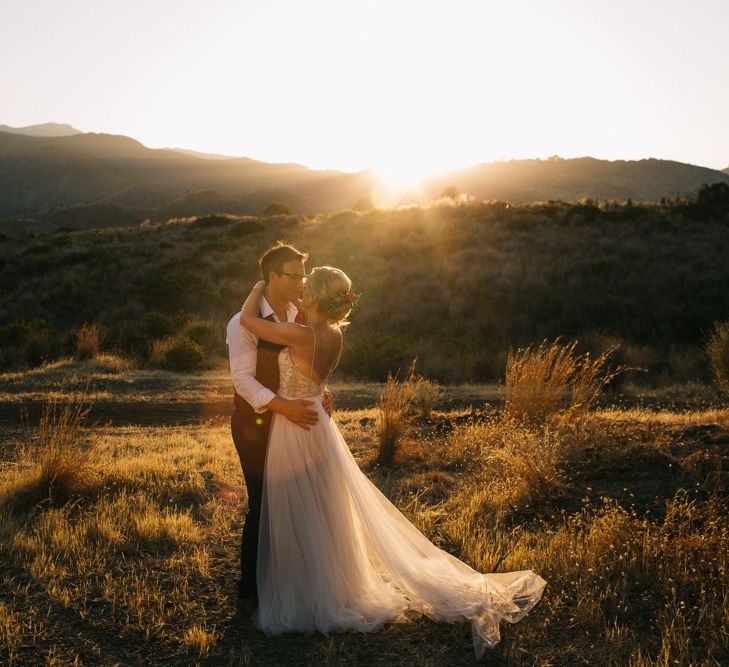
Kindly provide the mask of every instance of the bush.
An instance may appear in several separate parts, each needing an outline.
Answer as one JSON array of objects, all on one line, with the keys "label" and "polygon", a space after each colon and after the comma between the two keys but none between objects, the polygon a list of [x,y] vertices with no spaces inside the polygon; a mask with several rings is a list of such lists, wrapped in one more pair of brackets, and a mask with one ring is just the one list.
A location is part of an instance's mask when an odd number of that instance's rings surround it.
[{"label": "bush", "polygon": [[267,205],[263,212],[263,216],[267,217],[271,216],[282,215],[290,215],[291,213],[290,209],[284,205],[279,203],[274,202]]},{"label": "bush", "polygon": [[193,370],[201,364],[204,358],[204,353],[203,349],[199,344],[187,337],[181,336],[169,341],[164,353],[161,365],[167,370],[182,372]]},{"label": "bush", "polygon": [[206,351],[219,350],[223,342],[222,337],[222,327],[217,327],[208,321],[199,321],[191,324],[186,327],[183,334],[198,344]]},{"label": "bush", "polygon": [[149,339],[158,339],[163,338],[172,334],[174,327],[173,319],[168,315],[155,311],[150,311],[144,315],[142,322],[142,326],[146,334]]},{"label": "bush", "polygon": [[28,324],[22,321],[13,321],[0,327],[0,347],[19,347],[23,345],[30,334],[32,330]]},{"label": "bush", "polygon": [[669,350],[668,355],[668,364],[671,376],[674,381],[686,382],[695,381],[704,376],[705,366],[705,357],[700,347],[696,346],[685,346],[681,347],[673,345]]},{"label": "bush", "polygon": [[21,349],[21,358],[28,367],[36,367],[41,365],[50,359],[51,355],[51,349],[50,332],[46,330],[31,331]]},{"label": "bush", "polygon": [[706,346],[706,353],[711,371],[714,379],[722,392],[729,394],[729,321],[715,323]]},{"label": "bush", "polygon": [[19,320],[12,321],[0,328],[0,370],[9,370],[26,367],[36,367],[47,361],[52,357],[56,332],[48,323],[43,320],[38,319],[30,322]]}]

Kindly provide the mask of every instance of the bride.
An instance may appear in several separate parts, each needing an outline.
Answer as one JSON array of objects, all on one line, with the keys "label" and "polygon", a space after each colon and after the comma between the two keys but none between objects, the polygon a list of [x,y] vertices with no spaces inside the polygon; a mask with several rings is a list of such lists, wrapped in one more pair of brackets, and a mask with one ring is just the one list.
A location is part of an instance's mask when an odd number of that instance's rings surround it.
[{"label": "bride", "polygon": [[531,570],[483,575],[436,546],[420,533],[360,470],[337,427],[321,406],[324,382],[337,364],[342,348],[342,327],[356,299],[349,279],[340,269],[324,266],[313,269],[303,288],[301,309],[307,314],[307,325],[270,322],[259,317],[258,306],[265,284],[258,282],[243,306],[240,323],[261,339],[286,346],[279,352],[280,397],[311,399],[320,417],[309,431],[276,414],[270,432],[265,469],[258,554],[258,607],[253,617],[254,624],[270,636],[285,632],[310,632],[373,631],[387,622],[400,622],[421,614],[441,622],[471,621],[477,658],[500,640],[499,621],[518,622],[539,601],[546,582]]}]

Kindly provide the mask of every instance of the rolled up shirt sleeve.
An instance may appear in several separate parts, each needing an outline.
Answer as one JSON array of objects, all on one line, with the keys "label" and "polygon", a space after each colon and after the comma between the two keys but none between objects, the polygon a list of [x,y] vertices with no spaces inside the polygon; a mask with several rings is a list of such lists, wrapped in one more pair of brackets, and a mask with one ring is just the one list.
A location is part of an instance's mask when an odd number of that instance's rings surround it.
[{"label": "rolled up shirt sleeve", "polygon": [[226,342],[229,350],[229,361],[232,380],[236,392],[247,402],[251,405],[255,412],[261,413],[266,411],[265,406],[276,396],[275,392],[265,387],[255,378],[257,361],[257,337],[242,326],[239,321],[240,313],[238,313],[228,322]]}]

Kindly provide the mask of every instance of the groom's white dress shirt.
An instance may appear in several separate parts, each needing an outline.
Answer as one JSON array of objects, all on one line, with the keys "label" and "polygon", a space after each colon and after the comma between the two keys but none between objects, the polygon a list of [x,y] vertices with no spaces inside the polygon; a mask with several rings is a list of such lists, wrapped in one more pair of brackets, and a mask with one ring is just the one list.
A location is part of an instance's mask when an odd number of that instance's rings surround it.
[{"label": "groom's white dress shirt", "polygon": [[[227,326],[227,335],[226,340],[229,350],[229,357],[230,369],[235,391],[252,406],[255,411],[261,413],[266,411],[265,406],[277,395],[255,379],[257,356],[258,337],[253,334],[240,324],[240,311],[232,317]],[[263,296],[259,305],[261,314],[264,318],[273,315],[274,321],[279,321],[273,309]],[[291,302],[286,305],[286,313],[287,321],[291,322],[295,320],[298,310]]]}]

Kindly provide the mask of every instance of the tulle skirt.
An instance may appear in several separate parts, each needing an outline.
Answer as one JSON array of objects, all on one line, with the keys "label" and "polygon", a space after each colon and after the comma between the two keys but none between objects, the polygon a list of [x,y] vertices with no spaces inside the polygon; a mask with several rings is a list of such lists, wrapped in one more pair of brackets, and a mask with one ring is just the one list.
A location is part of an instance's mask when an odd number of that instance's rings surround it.
[{"label": "tulle skirt", "polygon": [[278,415],[273,418],[266,461],[258,552],[259,605],[253,619],[255,625],[269,635],[287,632],[311,632],[374,631],[387,622],[401,622],[421,614],[441,622],[471,621],[477,657],[500,640],[499,622],[518,622],[539,600],[547,582],[530,570],[483,575],[431,543],[370,481],[359,468],[334,421],[326,415],[319,396],[311,399],[320,416],[317,425],[307,431]]}]

